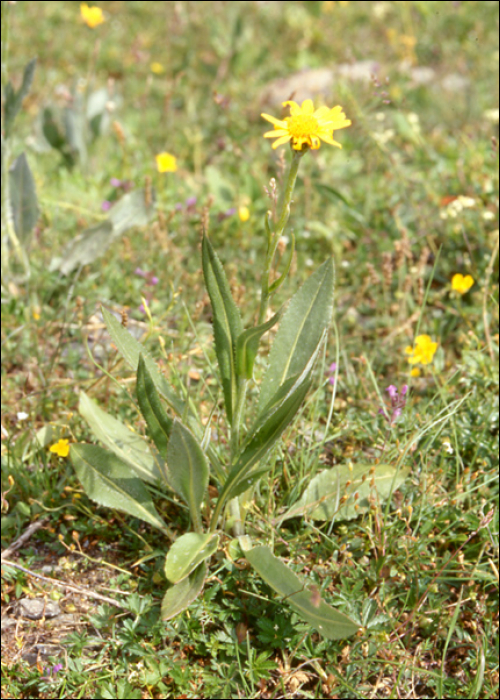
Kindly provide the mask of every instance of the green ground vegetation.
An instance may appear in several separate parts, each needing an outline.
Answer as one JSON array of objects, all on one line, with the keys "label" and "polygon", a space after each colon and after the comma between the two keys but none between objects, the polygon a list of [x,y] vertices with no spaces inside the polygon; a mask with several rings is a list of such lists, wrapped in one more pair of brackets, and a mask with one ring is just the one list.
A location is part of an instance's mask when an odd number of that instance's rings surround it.
[{"label": "green ground vegetation", "polygon": [[[34,80],[17,120],[10,144],[12,159],[25,150],[36,186],[40,215],[27,246],[30,278],[13,257],[2,279],[2,548],[9,546],[33,522],[45,516],[44,526],[8,559],[29,569],[122,601],[125,610],[43,582],[22,571],[2,566],[2,616],[12,616],[21,597],[55,599],[68,616],[64,632],[39,621],[8,628],[2,635],[2,697],[207,698],[494,698],[498,693],[498,3],[494,2],[101,2],[105,22],[91,29],[81,21],[79,2],[24,2],[10,6],[8,75],[17,88],[28,60],[37,56]],[[273,304],[274,311],[331,254],[336,266],[335,321],[303,410],[274,454],[271,475],[260,483],[250,514],[254,533],[313,581],[327,601],[360,623],[359,635],[339,642],[326,641],[310,630],[244,563],[221,549],[203,596],[179,617],[162,624],[158,609],[167,585],[162,567],[169,542],[147,525],[95,505],[84,494],[69,460],[48,450],[61,439],[77,442],[94,440],[77,410],[80,389],[143,434],[144,424],[134,406],[134,381],[103,328],[100,305],[127,317],[129,329],[141,338],[173,386],[185,385],[219,440],[217,404],[223,399],[215,367],[210,304],[201,279],[200,229],[205,219],[246,321],[255,319],[265,212],[273,206],[264,189],[275,177],[279,195],[290,154],[286,146],[274,151],[262,135],[270,127],[259,114],[283,115],[280,103],[326,82],[314,102],[342,106],[354,125],[336,134],[344,149],[325,146],[303,158],[288,229],[297,238],[292,274]],[[386,504],[350,521],[332,523],[278,516],[298,500],[312,475],[338,464],[394,464],[403,459],[411,474]],[[155,206],[150,223],[126,228],[104,254],[63,274],[61,267],[74,237],[112,215],[115,200],[142,187]],[[108,91],[102,119],[86,124],[84,146],[64,131],[81,100],[106,87]],[[411,377],[406,349],[420,333],[439,343],[433,362]],[[174,533],[186,530],[187,512],[175,498],[160,497],[156,505]],[[387,386],[410,386],[401,417],[392,423],[378,410],[391,412]],[[165,151],[177,157],[177,171],[159,174],[154,157]],[[451,290],[454,274],[472,275],[475,284],[465,295]],[[50,114],[62,142],[47,140]],[[257,360],[255,372],[263,372],[265,354]],[[46,654],[39,644],[56,644]]]}]

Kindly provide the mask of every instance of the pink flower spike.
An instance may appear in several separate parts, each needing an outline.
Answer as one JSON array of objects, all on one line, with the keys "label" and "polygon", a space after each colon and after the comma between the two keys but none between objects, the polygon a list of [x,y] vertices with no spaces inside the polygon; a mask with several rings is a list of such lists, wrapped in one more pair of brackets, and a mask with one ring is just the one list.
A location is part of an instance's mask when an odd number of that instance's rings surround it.
[{"label": "pink flower spike", "polygon": [[330,365],[329,369],[330,373],[331,371],[332,373],[337,371],[337,364],[338,363],[334,362]]},{"label": "pink flower spike", "polygon": [[409,389],[408,385],[403,385],[403,387],[401,389],[401,396],[405,396],[407,393]]},{"label": "pink flower spike", "polygon": [[393,385],[391,385],[385,390],[388,392],[391,399],[391,400],[397,398],[398,392],[397,387]]},{"label": "pink flower spike", "polygon": [[402,409],[400,406],[393,411],[391,422],[394,423],[396,422],[398,418],[402,415]]}]

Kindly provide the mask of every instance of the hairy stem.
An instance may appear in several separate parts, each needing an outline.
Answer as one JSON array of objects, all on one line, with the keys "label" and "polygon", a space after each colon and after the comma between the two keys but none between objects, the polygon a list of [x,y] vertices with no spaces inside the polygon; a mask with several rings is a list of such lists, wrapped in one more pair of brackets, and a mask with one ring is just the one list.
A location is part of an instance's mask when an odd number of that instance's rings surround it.
[{"label": "hairy stem", "polygon": [[262,278],[261,289],[261,298],[258,324],[262,324],[265,320],[269,303],[270,295],[269,289],[271,284],[270,275],[276,251],[280,238],[283,234],[290,215],[290,209],[300,161],[306,151],[294,151],[284,195],[279,220],[274,232],[270,232],[269,236],[265,270]]}]

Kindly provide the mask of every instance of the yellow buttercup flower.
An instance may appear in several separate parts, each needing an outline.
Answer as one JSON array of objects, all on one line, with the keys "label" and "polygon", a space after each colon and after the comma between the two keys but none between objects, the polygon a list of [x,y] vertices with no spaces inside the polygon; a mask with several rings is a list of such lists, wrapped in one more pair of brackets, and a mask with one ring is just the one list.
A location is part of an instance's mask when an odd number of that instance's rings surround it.
[{"label": "yellow buttercup flower", "polygon": [[453,276],[452,281],[452,289],[462,295],[468,292],[475,283],[474,278],[470,275],[465,276],[459,273]]},{"label": "yellow buttercup flower", "polygon": [[99,25],[105,21],[102,9],[96,6],[89,7],[86,3],[80,5],[81,15],[84,22],[91,28],[93,28]]},{"label": "yellow buttercup flower", "polygon": [[330,0],[325,0],[322,4],[322,11],[325,13],[330,13],[334,11],[336,4],[337,4],[342,7],[349,5],[349,2],[346,0],[339,0],[338,3],[334,1]]},{"label": "yellow buttercup flower", "polygon": [[153,62],[152,64],[151,62],[150,68],[151,72],[152,72],[159,75],[165,72],[165,68],[164,67],[161,63],[157,62]]},{"label": "yellow buttercup flower", "polygon": [[337,106],[331,109],[325,106],[315,110],[311,99],[306,99],[300,107],[295,101],[285,101],[282,106],[290,106],[290,116],[282,120],[263,113],[262,117],[274,125],[274,130],[265,133],[264,138],[277,138],[273,145],[274,149],[281,145],[291,141],[294,150],[303,150],[304,146],[314,149],[319,149],[321,140],[332,145],[342,148],[341,144],[333,140],[333,132],[351,125],[352,121],[347,119],[341,107]]},{"label": "yellow buttercup flower", "polygon": [[421,376],[421,370],[417,367],[413,367],[410,373],[410,377],[417,378]]},{"label": "yellow buttercup flower", "polygon": [[432,362],[439,343],[432,341],[431,336],[423,334],[416,337],[415,342],[415,347],[409,346],[406,348],[405,353],[409,356],[408,360],[410,364],[418,364],[427,365]]},{"label": "yellow buttercup flower", "polygon": [[250,217],[250,211],[248,207],[246,206],[240,206],[238,210],[238,214],[241,222],[247,222]]},{"label": "yellow buttercup flower", "polygon": [[70,449],[69,440],[65,439],[60,439],[57,443],[52,445],[49,449],[49,451],[56,454],[60,457],[67,457],[69,453]]},{"label": "yellow buttercup flower", "polygon": [[171,154],[166,152],[163,152],[155,156],[158,171],[161,173],[170,172],[176,172],[177,168],[177,161],[176,157]]}]

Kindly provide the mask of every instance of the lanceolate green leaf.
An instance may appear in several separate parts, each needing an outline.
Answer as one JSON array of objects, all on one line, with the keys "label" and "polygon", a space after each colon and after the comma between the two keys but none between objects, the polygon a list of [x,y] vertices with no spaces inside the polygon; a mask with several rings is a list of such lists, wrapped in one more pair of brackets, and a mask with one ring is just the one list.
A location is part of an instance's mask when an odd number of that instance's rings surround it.
[{"label": "lanceolate green leaf", "polygon": [[190,532],[183,535],[174,542],[167,554],[165,566],[165,576],[173,583],[177,583],[189,576],[194,569],[198,567],[200,563],[204,561],[214,554],[217,550],[219,539],[218,535],[197,533]]},{"label": "lanceolate green leaf", "polygon": [[21,241],[26,243],[38,219],[39,209],[35,186],[35,182],[32,174],[25,154],[21,153],[16,159],[10,169],[9,173],[11,202],[15,228],[16,233]]},{"label": "lanceolate green leaf", "polygon": [[206,562],[202,562],[188,577],[168,589],[163,599],[161,609],[161,617],[163,621],[169,620],[176,616],[185,610],[202,592],[207,575],[208,569]]},{"label": "lanceolate green leaf", "polygon": [[[293,419],[303,402],[311,383],[311,377],[312,369],[326,332],[324,331],[311,357],[300,375],[290,378],[279,389],[250,429],[246,440],[242,447],[240,457],[228,476],[221,494],[220,498],[232,498],[249,488],[255,481],[251,468],[264,458]],[[262,475],[264,467],[259,465],[256,470]]]},{"label": "lanceolate green leaf", "polygon": [[[287,427],[291,422],[300,408],[310,387],[311,379],[309,375],[300,383],[293,386],[286,398],[277,409],[263,424],[244,448],[240,457],[229,475],[223,491],[228,493],[228,498],[232,498],[241,493],[256,482],[251,478],[252,474],[251,468],[265,458]],[[258,472],[266,471],[265,467],[260,467]]]},{"label": "lanceolate green leaf", "polygon": [[317,592],[310,588],[282,561],[273,555],[269,548],[264,546],[257,546],[245,552],[245,557],[265,582],[299,613],[301,617],[323,636],[331,640],[347,638],[357,632],[358,626],[348,617],[330,606],[317,596]]},{"label": "lanceolate green leaf", "polygon": [[207,236],[204,235],[202,245],[202,262],[205,282],[212,306],[215,346],[222,382],[227,415],[230,423],[232,423],[232,415],[236,401],[237,383],[235,361],[236,342],[243,329],[239,311],[233,299],[224,269]]},{"label": "lanceolate green leaf", "polygon": [[292,298],[280,324],[269,357],[269,365],[263,380],[259,402],[259,413],[262,413],[266,405],[288,378],[302,372],[315,350],[321,337],[330,324],[333,307],[334,281],[333,259],[329,259],[310,277]]},{"label": "lanceolate green leaf", "polygon": [[376,465],[344,465],[320,472],[310,483],[300,500],[277,521],[281,522],[292,517],[305,515],[315,520],[348,520],[368,511],[370,507],[370,499],[375,503],[380,503],[386,500],[402,484],[409,474],[409,467],[398,468],[384,464]]},{"label": "lanceolate green leaf", "polygon": [[140,409],[146,421],[151,436],[163,460],[166,460],[169,436],[173,423],[172,419],[167,415],[161,403],[160,397],[141,353],[139,360],[137,374],[137,380],[136,391]]},{"label": "lanceolate green leaf", "polygon": [[124,233],[132,228],[146,226],[150,221],[155,211],[154,205],[155,197],[155,193],[153,188],[148,196],[144,189],[140,189],[131,191],[122,197],[112,208],[109,213],[109,219],[113,226],[113,239],[121,237]]},{"label": "lanceolate green leaf", "polygon": [[137,476],[145,481],[156,484],[161,480],[161,476],[158,463],[160,456],[151,455],[146,439],[135,433],[131,429],[99,407],[85,392],[80,391],[78,410],[88,424],[96,438],[113,452],[121,459],[131,466]]},{"label": "lanceolate green leaf", "polygon": [[246,330],[241,333],[238,338],[236,344],[236,370],[238,376],[242,376],[250,380],[253,375],[253,368],[261,337],[277,323],[282,315],[284,309],[280,309],[268,322]]},{"label": "lanceolate green leaf", "polygon": [[88,496],[101,505],[121,510],[150,524],[169,536],[169,530],[156,511],[146,487],[126,463],[122,462],[117,456],[95,445],[78,444],[71,446],[70,455],[77,475]]},{"label": "lanceolate green leaf", "polygon": [[[140,355],[143,355],[145,365],[157,390],[172,410],[180,417],[186,413],[186,405],[177,396],[166,380],[160,373],[155,362],[148,354],[144,346],[134,338],[108,310],[103,307],[102,311],[104,320],[111,336],[120,353],[130,367],[136,372]],[[217,473],[218,478],[222,477],[224,471],[214,449],[209,444],[207,451]],[[191,429],[195,431],[196,435],[201,439],[203,432],[194,416],[190,411],[188,423]]]},{"label": "lanceolate green leaf", "polygon": [[4,122],[5,138],[10,137],[10,132],[13,122],[21,108],[23,100],[27,95],[30,89],[33,80],[37,59],[33,58],[26,66],[24,70],[22,82],[18,91],[14,90],[11,83],[7,83],[5,90],[4,117]]},{"label": "lanceolate green leaf", "polygon": [[121,355],[133,370],[137,371],[140,356],[142,353],[145,364],[156,387],[167,403],[178,415],[183,415],[184,411],[184,404],[178,398],[163,376],[161,375],[155,362],[148,354],[142,344],[134,338],[108,310],[103,307],[102,309],[103,317],[109,332]]},{"label": "lanceolate green leaf", "polygon": [[[103,255],[108,248],[128,230],[134,227],[146,225],[153,215],[154,209],[152,204],[146,204],[146,194],[144,190],[138,190],[125,194],[111,209],[107,220],[100,221],[99,223],[84,230],[69,242],[64,249],[62,257],[53,261],[52,265],[53,269],[59,269],[62,274],[67,275],[79,266],[90,264]],[[79,137],[81,133],[80,129],[75,123],[71,133],[74,145],[80,150],[82,160],[85,160],[85,144]],[[77,117],[71,109],[66,116],[72,115],[75,119]],[[77,152],[72,149],[71,153]],[[57,134],[55,130],[54,139]]]},{"label": "lanceolate green leaf", "polygon": [[170,484],[179,496],[188,504],[195,529],[199,529],[201,524],[200,513],[201,505],[208,485],[209,473],[209,468],[207,460],[199,444],[189,429],[184,426],[179,420],[175,418],[170,435],[167,452],[167,464]]}]

